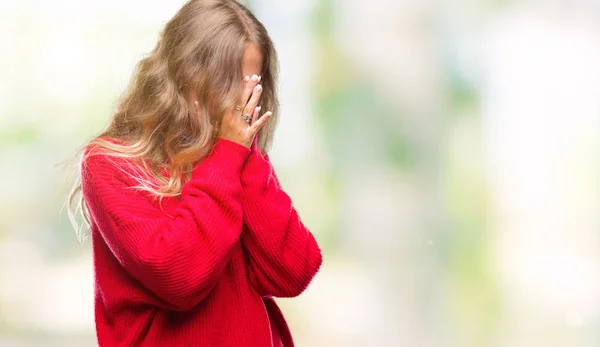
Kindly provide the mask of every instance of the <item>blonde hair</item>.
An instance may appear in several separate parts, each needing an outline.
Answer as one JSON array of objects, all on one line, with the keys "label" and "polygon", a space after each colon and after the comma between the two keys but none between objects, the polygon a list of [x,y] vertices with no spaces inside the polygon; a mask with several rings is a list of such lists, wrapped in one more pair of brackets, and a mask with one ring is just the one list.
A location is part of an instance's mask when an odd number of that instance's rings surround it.
[{"label": "blonde hair", "polygon": [[[66,202],[69,218],[82,242],[88,236],[90,224],[81,190],[81,165],[85,163],[86,156],[100,153],[115,157],[126,158],[131,165],[139,168],[136,179],[139,184],[136,188],[147,191],[159,198],[179,196],[183,186],[190,177],[194,164],[209,154],[215,142],[216,134],[222,113],[237,103],[242,79],[242,62],[245,49],[250,44],[257,45],[263,56],[261,107],[273,112],[272,118],[263,126],[258,135],[258,146],[264,153],[271,147],[278,116],[277,82],[277,58],[274,46],[265,28],[248,9],[234,0],[189,0],[165,26],[156,46],[149,55],[140,61],[129,85],[119,101],[117,109],[107,127],[98,135],[80,149],[75,182]],[[187,98],[191,91],[199,103],[199,110],[195,109],[191,100]],[[76,218],[80,212],[84,218],[80,224]],[[85,148],[100,148],[86,154]],[[161,170],[169,173],[168,178],[161,174]]]}]

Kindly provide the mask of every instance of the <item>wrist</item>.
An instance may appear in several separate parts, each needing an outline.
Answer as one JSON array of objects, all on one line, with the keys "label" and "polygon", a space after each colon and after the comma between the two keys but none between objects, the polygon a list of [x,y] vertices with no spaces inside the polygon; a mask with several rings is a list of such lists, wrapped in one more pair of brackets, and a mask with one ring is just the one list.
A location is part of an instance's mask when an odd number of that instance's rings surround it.
[{"label": "wrist", "polygon": [[220,137],[217,138],[213,148],[209,155],[204,159],[200,166],[206,167],[210,167],[212,172],[219,175],[231,176],[230,175],[236,176],[240,175],[246,161],[251,152],[249,148],[231,140]]},{"label": "wrist", "polygon": [[236,139],[228,137],[221,135],[220,134],[217,138],[217,142],[219,142],[219,140],[222,140],[234,143],[240,146],[242,146],[248,149],[251,149],[252,143],[248,141],[241,141],[238,139]]}]

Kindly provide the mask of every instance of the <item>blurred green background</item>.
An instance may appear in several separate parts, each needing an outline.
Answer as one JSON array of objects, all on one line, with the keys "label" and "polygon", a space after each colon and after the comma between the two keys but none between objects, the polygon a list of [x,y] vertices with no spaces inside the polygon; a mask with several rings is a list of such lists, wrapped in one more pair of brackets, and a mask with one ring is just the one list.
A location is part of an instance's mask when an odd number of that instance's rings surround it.
[{"label": "blurred green background", "polygon": [[[298,299],[280,301],[299,347],[376,346],[469,347],[594,347],[600,343],[600,0],[489,0],[485,1],[351,0],[254,0],[245,2],[270,31],[281,58],[281,120],[271,157],[284,187],[324,250],[324,266],[309,289]],[[153,47],[163,24],[177,11],[184,1],[66,1],[0,0],[0,313],[0,346],[95,346],[91,244],[79,245],[62,206],[72,182],[72,165],[63,167],[79,147],[104,128],[136,62]]]}]

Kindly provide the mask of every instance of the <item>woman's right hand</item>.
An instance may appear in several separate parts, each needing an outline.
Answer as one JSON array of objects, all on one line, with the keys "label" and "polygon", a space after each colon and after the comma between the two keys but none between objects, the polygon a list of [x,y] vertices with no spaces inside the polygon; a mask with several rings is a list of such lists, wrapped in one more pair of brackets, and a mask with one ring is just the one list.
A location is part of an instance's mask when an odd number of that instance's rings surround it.
[{"label": "woman's right hand", "polygon": [[[271,116],[272,112],[268,111],[261,117],[254,121],[257,118],[261,107],[257,107],[262,91],[262,85],[259,84],[260,78],[254,74],[251,78],[247,76],[243,79],[245,84],[241,96],[240,105],[244,105],[242,111],[237,111],[233,108],[226,111],[221,120],[218,132],[218,136],[228,140],[233,141],[250,148],[255,135]],[[246,122],[242,117],[242,113],[248,115],[252,118],[252,122]]]}]

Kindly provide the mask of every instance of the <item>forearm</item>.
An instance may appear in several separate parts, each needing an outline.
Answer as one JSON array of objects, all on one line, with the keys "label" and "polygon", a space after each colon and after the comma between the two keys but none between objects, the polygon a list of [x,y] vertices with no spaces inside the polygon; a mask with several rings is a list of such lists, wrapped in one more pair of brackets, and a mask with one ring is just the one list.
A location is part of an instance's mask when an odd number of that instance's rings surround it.
[{"label": "forearm", "polygon": [[191,308],[208,294],[220,276],[228,260],[231,249],[238,242],[242,227],[242,198],[243,192],[240,180],[241,170],[249,152],[247,148],[227,142],[219,142],[211,155],[194,169],[192,177],[182,189],[181,200],[168,217],[150,200],[154,198],[133,188],[134,183],[116,167],[112,161],[92,156],[86,160],[87,164],[82,170],[82,186],[86,203],[102,237],[121,265],[142,284],[168,304],[170,309],[183,310]]},{"label": "forearm", "polygon": [[287,297],[299,295],[308,285],[317,272],[322,262],[321,252],[313,235],[302,222],[288,195],[282,190],[272,167],[267,157],[263,157],[258,151],[253,151],[245,166],[242,177],[242,183],[244,192],[242,202],[246,227],[242,235],[242,240],[252,262],[251,279],[264,295]]}]

